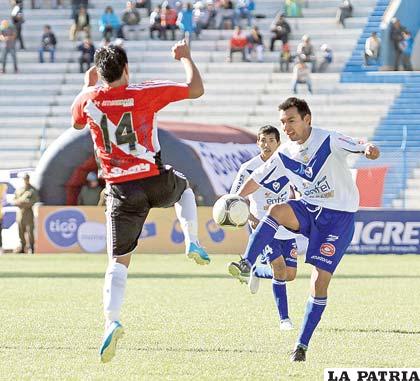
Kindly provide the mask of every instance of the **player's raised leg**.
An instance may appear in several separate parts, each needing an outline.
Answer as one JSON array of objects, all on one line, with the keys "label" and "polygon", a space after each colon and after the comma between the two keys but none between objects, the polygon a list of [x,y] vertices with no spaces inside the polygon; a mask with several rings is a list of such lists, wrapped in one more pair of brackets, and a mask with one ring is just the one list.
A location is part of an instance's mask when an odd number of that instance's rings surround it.
[{"label": "player's raised leg", "polygon": [[187,257],[194,260],[198,264],[205,265],[210,263],[210,259],[206,251],[200,246],[198,238],[198,226],[197,207],[194,194],[191,188],[186,188],[178,202],[174,204],[177,217],[184,235]]},{"label": "player's raised leg", "polygon": [[271,244],[278,229],[282,225],[292,230],[297,231],[299,230],[299,223],[293,211],[289,205],[285,204],[278,204],[271,207],[268,214],[263,217],[255,230],[250,236],[247,247],[243,256],[239,262],[233,262],[229,264],[228,269],[231,275],[235,277],[235,273],[240,273],[242,277],[249,276],[251,267],[254,265],[259,254],[263,252],[265,248]]}]

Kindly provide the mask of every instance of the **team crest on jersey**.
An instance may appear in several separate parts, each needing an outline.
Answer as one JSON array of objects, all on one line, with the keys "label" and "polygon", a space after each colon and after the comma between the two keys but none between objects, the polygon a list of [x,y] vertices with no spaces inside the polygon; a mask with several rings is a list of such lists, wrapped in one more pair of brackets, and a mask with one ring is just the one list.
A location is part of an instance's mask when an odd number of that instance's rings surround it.
[{"label": "team crest on jersey", "polygon": [[298,252],[296,248],[292,248],[294,249],[291,249],[290,254],[291,257],[295,259],[297,259],[298,255]]},{"label": "team crest on jersey", "polygon": [[312,167],[309,167],[305,168],[304,172],[307,177],[312,178],[313,174],[313,172]]},{"label": "team crest on jersey", "polygon": [[320,253],[325,256],[330,257],[334,255],[336,251],[336,249],[334,245],[330,243],[323,243],[320,247]]},{"label": "team crest on jersey", "polygon": [[280,183],[276,181],[277,182],[275,182],[272,184],[273,188],[276,192],[280,189]]}]

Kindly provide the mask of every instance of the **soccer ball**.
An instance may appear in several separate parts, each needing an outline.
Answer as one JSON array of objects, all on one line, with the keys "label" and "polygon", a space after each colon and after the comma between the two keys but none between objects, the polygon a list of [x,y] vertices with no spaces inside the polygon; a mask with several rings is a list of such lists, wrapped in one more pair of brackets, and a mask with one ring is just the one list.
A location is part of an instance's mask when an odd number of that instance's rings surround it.
[{"label": "soccer ball", "polygon": [[216,223],[220,226],[226,228],[238,228],[242,227],[247,224],[248,218],[250,213],[248,204],[245,199],[240,196],[232,194],[228,194],[219,198],[216,202],[213,207],[213,218]]}]

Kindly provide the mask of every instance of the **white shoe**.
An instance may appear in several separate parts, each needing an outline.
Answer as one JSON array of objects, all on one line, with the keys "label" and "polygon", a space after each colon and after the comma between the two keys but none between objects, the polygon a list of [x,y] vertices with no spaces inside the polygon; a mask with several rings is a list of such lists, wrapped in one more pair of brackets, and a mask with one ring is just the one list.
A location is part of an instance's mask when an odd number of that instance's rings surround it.
[{"label": "white shoe", "polygon": [[285,331],[289,331],[294,329],[294,327],[292,322],[288,317],[287,319],[281,320],[280,323],[280,330]]},{"label": "white shoe", "polygon": [[256,276],[254,271],[255,269],[255,267],[253,267],[251,271],[248,286],[251,293],[251,294],[255,294],[258,292],[260,284],[260,278]]}]

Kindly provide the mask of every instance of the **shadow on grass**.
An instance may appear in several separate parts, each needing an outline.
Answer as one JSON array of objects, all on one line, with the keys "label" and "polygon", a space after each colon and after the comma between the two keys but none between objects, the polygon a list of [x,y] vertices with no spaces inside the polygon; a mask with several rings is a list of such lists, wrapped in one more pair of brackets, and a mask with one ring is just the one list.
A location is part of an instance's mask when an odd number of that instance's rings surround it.
[{"label": "shadow on grass", "polygon": [[365,329],[357,329],[337,328],[321,328],[318,330],[326,332],[341,332],[362,333],[390,333],[408,335],[420,335],[420,331],[398,330],[400,329],[391,330],[393,329],[381,329],[377,328]]},{"label": "shadow on grass", "polygon": [[[54,278],[97,279],[102,279],[104,276],[104,272],[83,272],[79,273],[75,272],[24,272],[0,272],[0,278]],[[188,273],[163,273],[129,273],[129,278],[132,279],[232,279],[228,274],[216,273],[210,274]],[[334,275],[334,279],[420,279],[420,275],[407,275],[401,274],[397,275],[393,274],[339,274]],[[297,279],[311,279],[309,274],[297,275]]]}]

